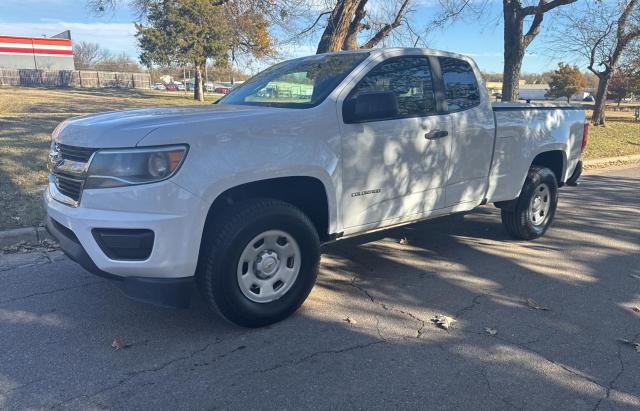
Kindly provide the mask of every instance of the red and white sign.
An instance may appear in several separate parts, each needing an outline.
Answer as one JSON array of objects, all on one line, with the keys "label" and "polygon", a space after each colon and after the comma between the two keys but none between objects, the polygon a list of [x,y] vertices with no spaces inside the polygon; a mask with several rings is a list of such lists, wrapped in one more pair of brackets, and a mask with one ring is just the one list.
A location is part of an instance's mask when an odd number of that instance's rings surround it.
[{"label": "red and white sign", "polygon": [[31,55],[44,56],[67,57],[73,57],[72,41],[68,39],[54,38],[37,38],[9,36],[0,36],[0,55]]}]

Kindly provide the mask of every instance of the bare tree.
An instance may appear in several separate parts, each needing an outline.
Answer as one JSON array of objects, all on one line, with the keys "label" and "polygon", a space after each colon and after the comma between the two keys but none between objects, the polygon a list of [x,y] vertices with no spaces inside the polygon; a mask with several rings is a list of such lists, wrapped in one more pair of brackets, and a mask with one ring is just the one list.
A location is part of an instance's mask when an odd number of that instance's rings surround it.
[{"label": "bare tree", "polygon": [[640,41],[640,0],[624,0],[608,1],[588,0],[581,4],[579,9],[571,10],[561,15],[561,23],[564,28],[553,39],[556,48],[561,48],[565,52],[571,52],[581,55],[586,61],[589,69],[598,79],[594,108],[591,120],[594,125],[602,125],[606,124],[605,111],[609,85],[612,77],[626,53],[629,53],[633,46]]},{"label": "bare tree", "polygon": [[84,70],[93,68],[95,65],[108,58],[110,54],[108,50],[103,49],[96,43],[82,41],[74,44],[73,48],[75,69]]},{"label": "bare tree", "polygon": [[102,59],[93,66],[94,69],[103,71],[126,72],[140,72],[141,69],[137,61],[132,58],[128,55],[123,52],[119,54],[110,55]]}]

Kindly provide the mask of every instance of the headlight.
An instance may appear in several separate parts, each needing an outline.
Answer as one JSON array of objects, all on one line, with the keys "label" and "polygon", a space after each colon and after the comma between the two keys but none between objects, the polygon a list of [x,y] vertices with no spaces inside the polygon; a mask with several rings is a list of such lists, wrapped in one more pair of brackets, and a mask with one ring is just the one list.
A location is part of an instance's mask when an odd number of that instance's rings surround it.
[{"label": "headlight", "polygon": [[178,169],[182,163],[187,151],[187,146],[170,146],[168,147],[160,147],[133,149],[102,150],[95,153],[90,163],[84,189],[117,187],[157,182],[171,177]]}]

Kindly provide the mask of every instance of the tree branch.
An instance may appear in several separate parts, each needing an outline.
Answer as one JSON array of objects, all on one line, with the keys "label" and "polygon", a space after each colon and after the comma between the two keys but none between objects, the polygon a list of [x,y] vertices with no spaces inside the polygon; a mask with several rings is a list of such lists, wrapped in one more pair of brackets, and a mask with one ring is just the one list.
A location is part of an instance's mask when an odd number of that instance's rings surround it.
[{"label": "tree branch", "polygon": [[518,11],[519,15],[523,17],[533,15],[543,14],[549,11],[558,7],[576,2],[578,0],[553,0],[547,3],[545,0],[540,0],[539,6],[530,6],[522,8]]},{"label": "tree branch", "polygon": [[616,36],[616,44],[610,58],[610,62],[611,70],[613,70],[617,64],[620,57],[631,41],[640,36],[640,27],[636,27],[629,32],[625,34],[628,19],[631,14],[638,5],[639,0],[631,0],[624,9],[618,21]]},{"label": "tree branch", "polygon": [[525,48],[531,43],[540,32],[540,28],[544,18],[545,13],[555,8],[576,2],[578,0],[552,0],[550,3],[545,0],[539,0],[538,6],[530,6],[522,8],[516,12],[519,19],[523,19],[527,16],[534,15],[534,18],[530,27],[526,34],[523,37],[523,43]]},{"label": "tree branch", "polygon": [[597,50],[602,42],[604,41],[611,31],[613,27],[612,25],[609,25],[602,35],[596,41],[591,48],[589,58],[589,64],[588,69],[596,75],[596,76],[600,77],[602,74],[594,68],[595,63],[596,55]]},{"label": "tree branch", "polygon": [[431,24],[438,26],[442,26],[448,21],[452,21],[462,15],[465,9],[471,4],[473,0],[464,0],[461,2],[459,7],[455,7],[460,3],[454,1],[452,5],[447,2],[440,0],[439,2],[441,7],[444,11],[440,15],[435,18]]},{"label": "tree branch", "polygon": [[320,13],[316,19],[310,26],[299,33],[298,32],[298,36],[304,35],[305,34],[313,29],[318,23],[322,17],[328,14],[331,14],[331,11],[326,11],[321,13]]},{"label": "tree branch", "polygon": [[[536,13],[532,23],[527,33],[523,37],[523,41],[525,49],[540,32],[540,27],[544,17],[544,11]],[[537,8],[539,10],[541,10],[541,6],[544,4],[544,0],[540,0],[540,2]],[[519,14],[519,18],[523,18],[524,14]]]},{"label": "tree branch", "polygon": [[349,33],[353,33],[356,34],[362,30],[363,26],[362,21],[366,14],[365,7],[368,1],[361,1],[358,5],[354,14],[354,17],[349,27]]},{"label": "tree branch", "polygon": [[400,26],[410,0],[404,0],[396,15],[396,16],[393,22],[386,24],[368,41],[361,48],[372,48],[381,41],[388,36],[391,31]]}]

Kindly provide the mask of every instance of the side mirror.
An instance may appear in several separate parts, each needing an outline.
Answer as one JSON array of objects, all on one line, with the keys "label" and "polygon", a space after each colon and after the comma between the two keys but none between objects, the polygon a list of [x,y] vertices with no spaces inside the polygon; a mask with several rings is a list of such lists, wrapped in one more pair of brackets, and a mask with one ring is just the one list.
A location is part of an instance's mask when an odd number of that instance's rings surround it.
[{"label": "side mirror", "polygon": [[343,116],[345,123],[355,123],[372,120],[380,120],[393,117],[399,113],[397,96],[394,92],[386,91],[376,91],[359,94],[355,97],[345,101],[343,109]]}]

